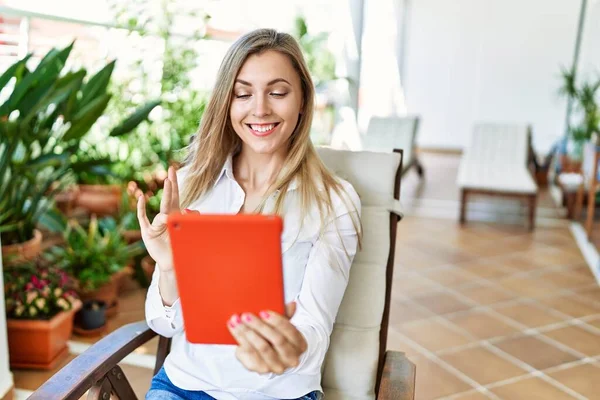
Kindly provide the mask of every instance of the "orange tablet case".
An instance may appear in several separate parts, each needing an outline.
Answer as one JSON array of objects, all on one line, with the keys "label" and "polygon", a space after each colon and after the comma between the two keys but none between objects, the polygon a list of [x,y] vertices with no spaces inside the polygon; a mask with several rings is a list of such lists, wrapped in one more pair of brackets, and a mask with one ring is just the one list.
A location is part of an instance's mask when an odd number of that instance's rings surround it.
[{"label": "orange tablet case", "polygon": [[186,214],[170,214],[167,222],[173,255],[173,259],[187,340],[192,343],[203,344],[237,344],[226,325],[232,315],[250,312],[256,315],[263,310],[271,310],[283,314],[285,309],[284,298],[281,246],[282,220],[277,216],[243,214],[229,215]]}]

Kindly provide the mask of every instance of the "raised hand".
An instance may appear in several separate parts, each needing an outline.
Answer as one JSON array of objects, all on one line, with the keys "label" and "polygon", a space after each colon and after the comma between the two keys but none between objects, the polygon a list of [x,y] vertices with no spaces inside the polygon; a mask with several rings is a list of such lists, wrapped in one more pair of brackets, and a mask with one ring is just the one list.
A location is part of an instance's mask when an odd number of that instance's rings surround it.
[{"label": "raised hand", "polygon": [[146,212],[146,206],[144,196],[140,195],[137,202],[137,214],[140,226],[143,241],[150,256],[154,259],[161,271],[171,271],[173,267],[171,248],[166,223],[168,214],[180,211],[179,200],[179,190],[176,173],[174,167],[169,167],[168,174],[164,182],[163,196],[161,200],[160,211],[151,223],[148,218]]}]

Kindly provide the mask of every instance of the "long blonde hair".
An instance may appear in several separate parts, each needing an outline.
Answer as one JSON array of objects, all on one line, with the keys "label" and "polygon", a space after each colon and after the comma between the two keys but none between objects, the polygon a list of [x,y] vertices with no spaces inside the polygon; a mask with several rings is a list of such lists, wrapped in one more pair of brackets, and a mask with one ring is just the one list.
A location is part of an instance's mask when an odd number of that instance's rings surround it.
[{"label": "long blonde hair", "polygon": [[[303,98],[303,109],[296,128],[290,138],[287,158],[276,180],[265,193],[264,200],[279,190],[273,212],[281,215],[288,187],[294,179],[298,178],[298,189],[301,194],[301,212],[302,220],[308,215],[311,205],[316,204],[320,212],[322,229],[328,218],[335,218],[332,207],[331,190],[341,197],[350,210],[356,210],[342,186],[328,170],[320,159],[310,139],[310,128],[312,123],[315,92],[314,85],[300,48],[296,41],[291,35],[270,29],[258,29],[243,35],[228,50],[221,64],[212,94],[204,113],[199,129],[190,145],[185,164],[189,168],[182,194],[181,207],[185,208],[210,190],[218,178],[229,155],[241,149],[242,142],[231,125],[229,114],[235,80],[244,63],[249,56],[271,50],[287,55],[300,78]],[[353,221],[360,238],[360,223],[356,212]]]}]

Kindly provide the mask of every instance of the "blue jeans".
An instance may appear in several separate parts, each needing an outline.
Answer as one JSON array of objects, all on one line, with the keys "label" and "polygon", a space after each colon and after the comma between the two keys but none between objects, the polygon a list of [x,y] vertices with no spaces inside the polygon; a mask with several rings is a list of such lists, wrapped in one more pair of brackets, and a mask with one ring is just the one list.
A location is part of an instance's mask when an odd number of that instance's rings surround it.
[{"label": "blue jeans", "polygon": [[[202,391],[191,391],[180,389],[171,382],[166,373],[163,366],[152,380],[150,389],[146,395],[145,400],[214,400],[214,398]],[[314,391],[296,400],[317,400],[319,397],[319,391]]]}]

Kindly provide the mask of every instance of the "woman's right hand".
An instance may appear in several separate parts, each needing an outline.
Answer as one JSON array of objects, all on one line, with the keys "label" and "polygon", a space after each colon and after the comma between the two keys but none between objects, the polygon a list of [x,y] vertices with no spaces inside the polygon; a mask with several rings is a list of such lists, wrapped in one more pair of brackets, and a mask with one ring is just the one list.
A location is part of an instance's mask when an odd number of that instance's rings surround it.
[{"label": "woman's right hand", "polygon": [[160,211],[151,224],[147,216],[145,201],[143,194],[138,197],[137,206],[137,214],[140,226],[143,241],[149,254],[155,261],[161,272],[169,272],[173,270],[173,265],[170,241],[166,225],[168,214],[180,211],[179,198],[179,190],[175,168],[171,167],[168,170],[168,175],[164,182],[163,196],[161,200]]}]

